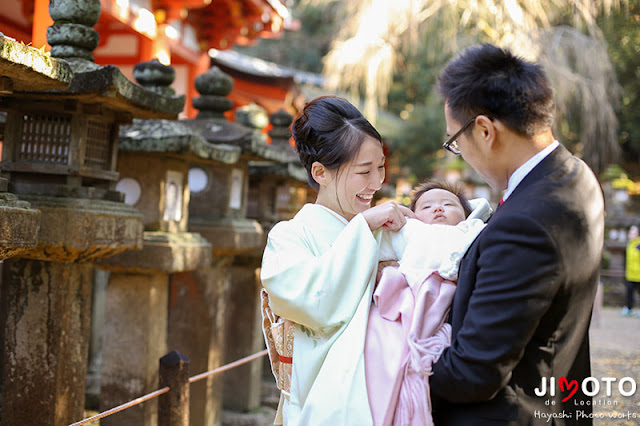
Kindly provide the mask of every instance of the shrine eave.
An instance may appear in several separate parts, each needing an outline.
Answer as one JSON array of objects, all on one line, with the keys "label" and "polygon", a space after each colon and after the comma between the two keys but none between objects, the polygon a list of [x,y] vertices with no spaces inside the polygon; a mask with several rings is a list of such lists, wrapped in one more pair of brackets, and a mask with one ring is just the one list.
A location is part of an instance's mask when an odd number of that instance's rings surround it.
[{"label": "shrine eave", "polygon": [[237,44],[249,44],[258,39],[278,36],[284,29],[286,24],[290,19],[289,11],[280,0],[227,0],[223,2],[211,2],[205,7],[190,10],[186,19],[195,29],[203,50],[209,48],[228,49]]},{"label": "shrine eave", "polygon": [[251,81],[255,83],[289,88],[295,84],[295,75],[288,69],[277,65],[277,64],[231,51],[220,51],[213,49],[213,52],[210,51],[211,63],[219,67],[220,69],[234,77]]}]

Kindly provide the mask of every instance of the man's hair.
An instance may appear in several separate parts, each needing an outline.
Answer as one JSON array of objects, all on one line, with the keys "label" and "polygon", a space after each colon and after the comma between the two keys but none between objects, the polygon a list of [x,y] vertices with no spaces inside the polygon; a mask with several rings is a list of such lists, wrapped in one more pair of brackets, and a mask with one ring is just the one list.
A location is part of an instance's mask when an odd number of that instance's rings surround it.
[{"label": "man's hair", "polygon": [[419,198],[425,193],[433,189],[441,189],[449,192],[457,196],[463,208],[466,218],[473,210],[467,198],[464,194],[464,186],[458,183],[454,184],[444,181],[431,179],[420,184],[412,191],[410,209],[415,212],[416,204]]},{"label": "man's hair", "polygon": [[439,77],[439,90],[447,104],[452,117],[461,124],[480,114],[499,120],[512,130],[523,136],[531,137],[550,127],[553,121],[555,110],[553,90],[541,65],[524,60],[508,50],[488,44],[483,44],[468,49],[448,63]]}]

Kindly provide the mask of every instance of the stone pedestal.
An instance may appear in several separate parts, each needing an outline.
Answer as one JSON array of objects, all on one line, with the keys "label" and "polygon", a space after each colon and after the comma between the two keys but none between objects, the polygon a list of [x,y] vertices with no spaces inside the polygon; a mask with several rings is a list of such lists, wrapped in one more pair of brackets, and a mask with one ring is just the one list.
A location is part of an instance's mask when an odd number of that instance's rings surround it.
[{"label": "stone pedestal", "polygon": [[[104,411],[158,389],[158,359],[168,352],[166,342],[168,278],[165,273],[145,274],[137,274],[118,272],[111,272],[106,296],[105,311],[107,320],[103,331],[104,347],[101,380],[101,389],[100,410]],[[155,399],[100,420],[100,425],[155,425],[157,421],[157,400]]]},{"label": "stone pedestal", "polygon": [[84,417],[84,394],[91,296],[92,268],[90,264],[63,264],[51,262],[21,259],[11,259],[4,262],[0,308],[1,325],[0,334],[3,345],[0,351],[0,378],[2,397],[2,407],[0,423],[4,425],[67,425]]},{"label": "stone pedestal", "polygon": [[41,220],[37,246],[27,250],[20,257],[64,263],[79,262],[93,262],[129,250],[139,250],[142,246],[142,215],[134,208],[123,203],[96,199],[87,199],[20,194],[20,198],[29,202],[32,207],[41,211]]},{"label": "stone pedestal", "polygon": [[102,358],[104,343],[102,331],[105,323],[105,304],[106,290],[109,279],[109,272],[97,269],[94,269],[94,276],[92,296],[91,315],[91,328],[89,346],[89,352],[86,383],[85,402],[85,407],[94,410],[99,410],[100,388],[100,382],[102,367]]},{"label": "stone pedestal", "polygon": [[20,255],[25,258],[8,260],[3,272],[0,332],[5,343],[1,354],[3,370],[0,380],[2,407],[0,422],[4,424],[55,425],[66,425],[83,418],[85,385],[91,305],[92,265],[84,262],[95,261],[105,256],[140,247],[142,242],[142,228],[141,215],[134,209],[121,203],[99,200],[88,200],[26,195],[20,195],[40,212],[40,227],[36,247],[29,248]]},{"label": "stone pedestal", "polygon": [[[225,333],[226,315],[231,285],[230,265],[232,257],[215,258],[213,265],[191,272],[179,273],[171,275],[169,305],[168,348],[190,354],[190,367],[192,375],[211,370],[224,364]],[[204,426],[219,425],[221,421],[221,406],[223,390],[224,373],[206,378],[191,385],[190,402],[190,426]]]},{"label": "stone pedestal", "polygon": [[[211,263],[211,245],[197,234],[185,233],[145,232],[143,250],[114,256],[100,263],[99,268],[111,271],[106,294],[106,320],[103,331],[104,346],[102,360],[100,410],[104,411],[158,389],[158,359],[167,353],[171,348],[167,346],[169,287],[173,274],[200,269]],[[157,425],[157,400],[153,400],[101,420],[103,425]],[[191,358],[189,352],[180,348],[174,348],[183,352]]]},{"label": "stone pedestal", "polygon": [[[226,312],[227,319],[225,345],[225,364],[263,350],[265,346],[262,334],[260,304],[259,295],[260,287],[258,263],[253,259],[236,261],[232,269],[232,285]],[[243,412],[248,412],[256,409],[260,406],[261,398],[261,388],[263,361],[259,359],[224,373],[224,398],[223,402],[225,409]]]}]

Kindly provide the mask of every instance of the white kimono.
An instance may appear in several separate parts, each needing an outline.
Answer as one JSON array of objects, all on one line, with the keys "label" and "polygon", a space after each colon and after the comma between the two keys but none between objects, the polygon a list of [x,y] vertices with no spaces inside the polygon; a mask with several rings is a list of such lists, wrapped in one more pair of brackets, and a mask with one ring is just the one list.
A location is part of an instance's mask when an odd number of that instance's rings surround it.
[{"label": "white kimono", "polygon": [[270,232],[262,263],[261,280],[269,295],[270,305],[274,313],[295,323],[292,373],[290,395],[283,408],[284,423],[288,425],[371,425],[372,419],[366,389],[364,366],[364,349],[366,326],[374,288],[378,262],[379,232],[372,233],[366,221],[361,215],[357,215],[349,222],[338,214],[318,204],[306,204],[292,220],[278,223]]}]

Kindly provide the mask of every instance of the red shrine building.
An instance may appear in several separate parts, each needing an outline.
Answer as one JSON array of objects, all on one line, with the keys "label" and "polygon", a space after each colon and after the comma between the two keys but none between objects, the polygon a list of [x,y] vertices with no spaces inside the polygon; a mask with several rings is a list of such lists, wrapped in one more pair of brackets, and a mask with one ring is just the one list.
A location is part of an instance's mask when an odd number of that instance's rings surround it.
[{"label": "red shrine building", "polygon": [[[286,0],[101,0],[102,12],[98,23],[94,28],[100,35],[99,45],[92,53],[98,65],[115,65],[133,82],[133,68],[137,63],[157,59],[164,64],[173,66],[176,72],[176,79],[172,86],[177,93],[186,95],[184,117],[193,118],[197,112],[193,107],[191,100],[198,96],[194,83],[195,77],[207,71],[211,64],[209,49],[225,50],[237,45],[247,45],[261,38],[277,37],[290,22],[290,14],[285,5]],[[48,12],[49,0],[2,0],[0,7],[0,33],[38,48],[50,49],[46,41],[46,29],[53,23]],[[268,86],[258,84],[256,96],[273,97]]]}]

